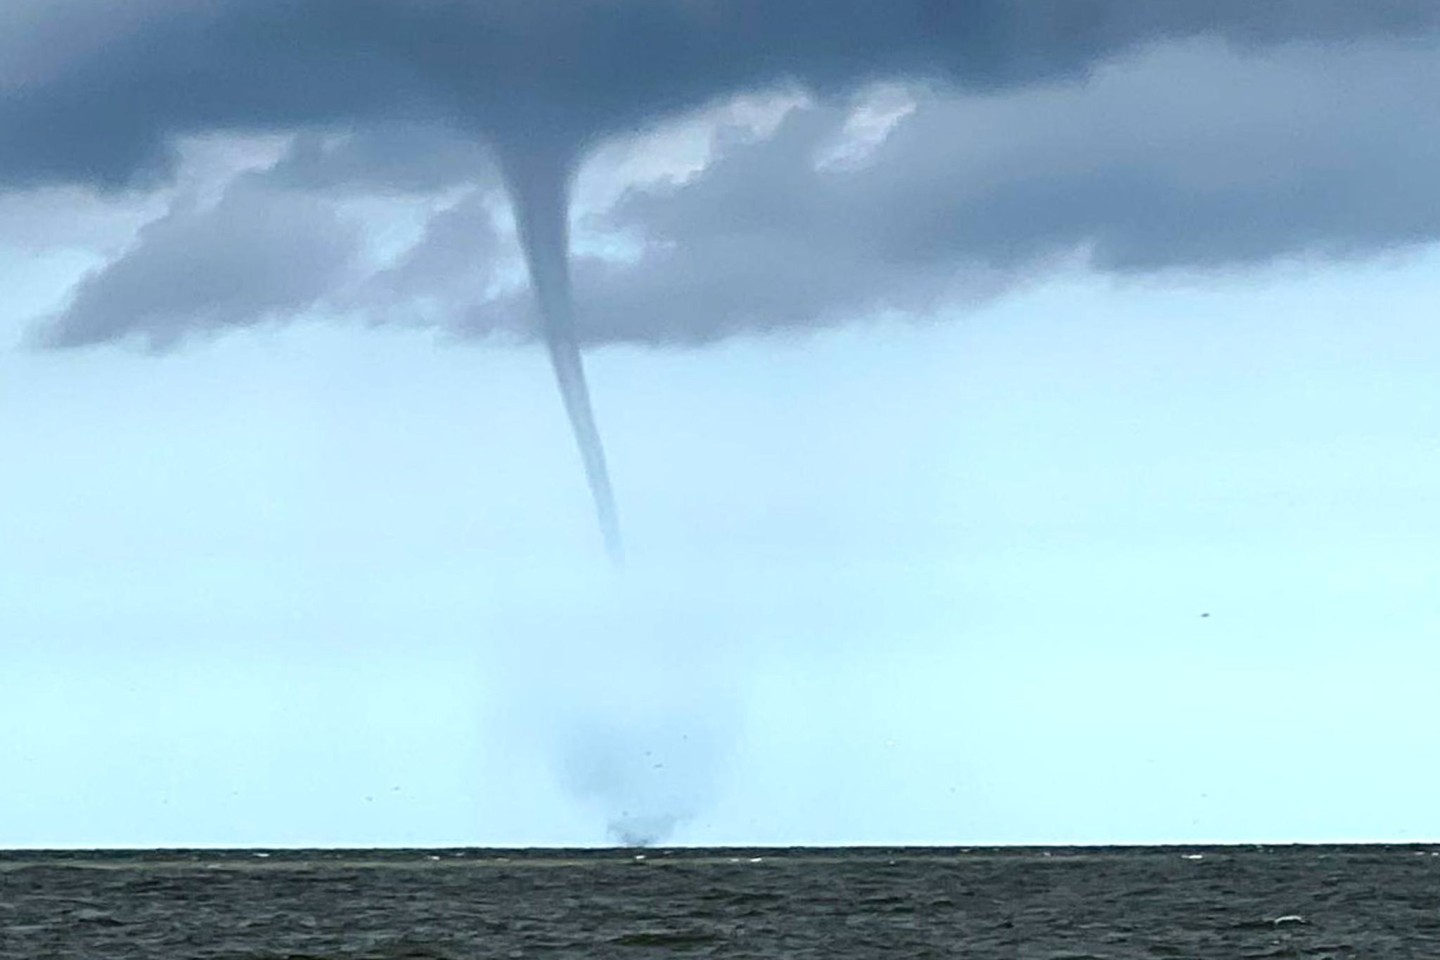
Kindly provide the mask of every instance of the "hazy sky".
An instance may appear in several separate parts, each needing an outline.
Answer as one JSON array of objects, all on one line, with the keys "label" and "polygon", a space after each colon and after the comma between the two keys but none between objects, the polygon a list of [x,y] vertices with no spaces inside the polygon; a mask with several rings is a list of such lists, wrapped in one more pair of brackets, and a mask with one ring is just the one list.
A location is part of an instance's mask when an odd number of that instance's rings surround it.
[{"label": "hazy sky", "polygon": [[[1429,1],[1212,3],[604,0],[445,2],[10,0],[0,28],[0,845],[589,843],[646,835],[690,843],[1270,841],[1440,838],[1433,746],[1440,670],[1440,380],[1440,105],[1440,13]],[[577,320],[626,534],[627,566],[607,562],[537,326],[496,152],[512,165],[573,156]]]}]

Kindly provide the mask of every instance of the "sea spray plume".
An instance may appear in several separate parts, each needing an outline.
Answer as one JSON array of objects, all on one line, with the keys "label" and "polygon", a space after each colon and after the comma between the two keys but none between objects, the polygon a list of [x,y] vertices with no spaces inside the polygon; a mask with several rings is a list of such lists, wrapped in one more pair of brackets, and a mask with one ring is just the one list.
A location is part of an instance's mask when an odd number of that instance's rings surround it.
[{"label": "sea spray plume", "polygon": [[662,815],[647,817],[636,817],[623,810],[620,817],[607,824],[607,835],[618,844],[625,847],[652,847],[668,839],[679,824],[679,818],[674,815]]},{"label": "sea spray plume", "polygon": [[569,192],[575,153],[555,145],[529,150],[506,145],[498,151],[538,309],[541,331],[586,474],[606,552],[617,565],[623,558],[619,524],[605,453],[595,420],[575,327],[569,263]]},{"label": "sea spray plume", "polygon": [[[562,731],[560,778],[565,791],[603,821],[608,839],[622,846],[643,847],[669,842],[677,830],[694,821],[716,798],[730,732],[724,724],[735,705],[707,689],[691,674],[636,664],[632,675],[653,672],[652,684],[672,687],[667,691],[644,695],[641,703],[614,703],[575,709]],[[683,704],[676,695],[682,689],[700,693],[700,704]]]},{"label": "sea spray plume", "polygon": [[713,582],[666,565],[653,567],[638,557],[622,577],[596,577],[585,565],[547,570],[536,580],[516,580],[490,608],[486,634],[508,638],[493,659],[496,696],[488,699],[489,722],[503,742],[545,760],[554,785],[596,839],[635,847],[676,841],[692,828],[704,831],[707,817],[724,802],[730,767],[745,736],[743,684],[765,616],[751,617],[767,605],[736,604],[729,591],[715,591]]}]

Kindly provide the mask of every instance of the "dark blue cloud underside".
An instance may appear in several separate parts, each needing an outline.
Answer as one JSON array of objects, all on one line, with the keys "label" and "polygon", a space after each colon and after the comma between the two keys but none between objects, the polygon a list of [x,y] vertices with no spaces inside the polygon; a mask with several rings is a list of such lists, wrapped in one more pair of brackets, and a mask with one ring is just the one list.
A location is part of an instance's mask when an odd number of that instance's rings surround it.
[{"label": "dark blue cloud underside", "polygon": [[[933,77],[966,89],[994,90],[1081,74],[1103,60],[1141,44],[1209,34],[1242,44],[1274,44],[1299,40],[1338,43],[1374,36],[1432,34],[1440,24],[1440,7],[1426,0],[1217,0],[1213,2],[1138,4],[1130,0],[788,0],[554,0],[543,5],[523,0],[237,0],[161,15],[56,75],[0,93],[0,183],[88,182],[113,188],[164,174],[168,145],[179,135],[215,130],[283,130],[404,120],[440,123],[505,141],[570,148],[742,90],[795,81],[826,92],[885,76]],[[104,5],[97,5],[90,29],[104,30]]]}]

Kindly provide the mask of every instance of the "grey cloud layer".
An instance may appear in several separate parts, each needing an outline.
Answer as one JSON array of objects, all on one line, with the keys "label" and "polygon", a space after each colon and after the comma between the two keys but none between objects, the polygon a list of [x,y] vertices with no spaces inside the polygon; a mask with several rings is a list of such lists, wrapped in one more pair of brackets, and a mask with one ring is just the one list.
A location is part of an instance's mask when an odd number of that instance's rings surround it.
[{"label": "grey cloud layer", "polygon": [[[772,139],[734,144],[700,175],[680,186],[652,186],[628,195],[606,219],[608,228],[645,235],[645,253],[634,263],[582,262],[576,281],[585,334],[591,341],[704,342],[744,330],[810,326],[892,310],[922,315],[957,299],[986,295],[1042,270],[1047,263],[1082,253],[1093,268],[1111,272],[1225,268],[1286,258],[1353,256],[1440,238],[1440,105],[1410,93],[1440,87],[1440,57],[1434,47],[1401,51],[1379,46],[1337,54],[1303,48],[1264,58],[1234,56],[1212,44],[1190,44],[1156,51],[1103,70],[1085,87],[1062,85],[994,98],[924,98],[859,169],[817,167],[815,162],[844,127],[848,111],[825,105],[792,113]],[[478,332],[513,324],[528,308],[517,298],[472,307],[467,322]]]},{"label": "grey cloud layer", "polygon": [[[820,89],[844,88],[882,75],[935,76],[971,89],[999,89],[1082,72],[1118,51],[1148,42],[1210,33],[1243,43],[1352,39],[1377,34],[1408,35],[1437,29],[1440,11],[1430,0],[1218,0],[1181,3],[1136,3],[1130,0],[662,0],[234,0],[154,0],[142,13],[102,0],[63,0],[50,13],[30,0],[0,17],[5,52],[21,61],[0,75],[0,184],[87,181],[112,187],[165,174],[169,146],[178,135],[213,130],[274,130],[401,121],[426,121],[484,133],[515,151],[572,150],[580,143],[741,90],[790,79]],[[54,61],[19,55],[48,43]]]},{"label": "grey cloud layer", "polygon": [[[1223,0],[1179,4],[1102,0],[727,0],[335,0],[155,1],[138,14],[98,0],[24,1],[1,13],[0,189],[56,183],[143,187],[166,177],[177,138],[210,131],[296,132],[291,154],[264,177],[244,181],[217,209],[179,209],[147,230],[126,255],[85,281],[47,336],[52,344],[79,344],[137,334],[161,346],[196,330],[297,313],[323,300],[382,319],[411,320],[424,299],[471,334],[534,329],[528,293],[484,299],[499,244],[478,194],[436,219],[420,244],[370,281],[340,289],[359,247],[327,199],[341,193],[418,193],[495,181],[479,144],[499,144],[512,162],[569,152],[731,94],[784,82],[805,85],[819,98],[766,141],[730,145],[707,171],[681,187],[635,191],[602,224],[647,239],[637,264],[581,261],[576,278],[582,333],[590,341],[703,342],[742,330],[823,324],[887,308],[922,314],[948,301],[988,293],[1080,248],[1102,269],[1127,271],[1254,262],[1292,255],[1357,253],[1440,237],[1436,107],[1438,5],[1425,0]],[[815,169],[815,157],[843,126],[845,95],[877,77],[934,83],[918,108],[860,169]],[[29,39],[48,37],[56,56],[4,58]]]},{"label": "grey cloud layer", "polygon": [[145,226],[128,252],[103,270],[92,273],[78,285],[66,310],[39,335],[42,343],[52,346],[78,346],[138,333],[154,348],[165,348],[196,332],[252,325],[271,318],[284,318],[315,303],[337,284],[359,247],[358,231],[338,219],[331,207],[315,199],[275,189],[252,176],[238,179],[214,207],[201,209],[184,202],[166,216]]}]

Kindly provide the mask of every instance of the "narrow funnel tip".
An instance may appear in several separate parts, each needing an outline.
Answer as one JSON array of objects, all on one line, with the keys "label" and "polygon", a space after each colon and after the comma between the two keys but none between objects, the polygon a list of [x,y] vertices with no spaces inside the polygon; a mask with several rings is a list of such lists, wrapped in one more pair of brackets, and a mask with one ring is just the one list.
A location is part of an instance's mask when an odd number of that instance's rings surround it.
[{"label": "narrow funnel tip", "polygon": [[512,155],[503,163],[534,294],[539,309],[541,331],[560,393],[584,467],[606,551],[612,562],[618,566],[624,562],[620,530],[606,459],[593,411],[575,326],[569,267],[569,165],[552,157],[529,158],[534,162],[522,162]]}]

